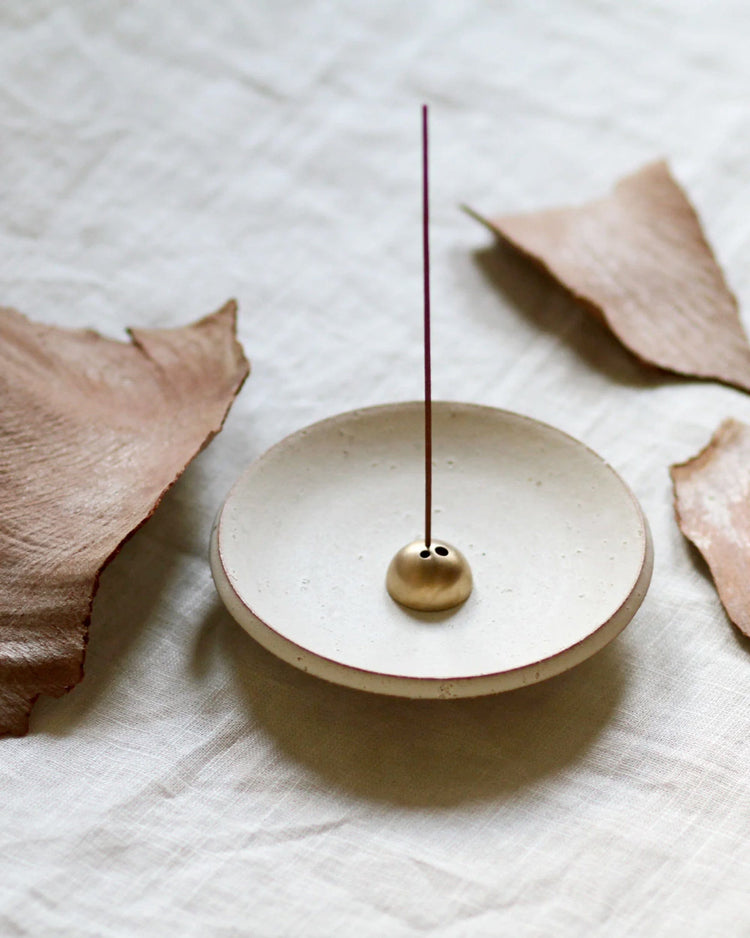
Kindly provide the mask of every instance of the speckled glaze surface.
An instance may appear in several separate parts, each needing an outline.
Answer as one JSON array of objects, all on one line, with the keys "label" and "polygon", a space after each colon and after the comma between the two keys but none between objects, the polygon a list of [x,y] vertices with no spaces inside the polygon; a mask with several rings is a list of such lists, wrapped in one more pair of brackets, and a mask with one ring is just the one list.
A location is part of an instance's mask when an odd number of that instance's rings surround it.
[{"label": "speckled glaze surface", "polygon": [[434,403],[434,535],[454,543],[467,556],[474,575],[474,591],[461,607],[441,613],[415,613],[395,603],[385,589],[385,574],[396,549],[420,533],[423,483],[422,404],[414,401],[343,413],[290,435],[253,463],[237,481],[217,518],[211,538],[211,564],[218,591],[232,615],[258,642],[291,664],[328,680],[369,691],[419,698],[474,696],[508,690],[544,679],[580,663],[613,639],[634,616],[649,586],[653,561],[649,527],[635,498],[615,470],[584,445],[553,428],[517,414],[476,404]]}]

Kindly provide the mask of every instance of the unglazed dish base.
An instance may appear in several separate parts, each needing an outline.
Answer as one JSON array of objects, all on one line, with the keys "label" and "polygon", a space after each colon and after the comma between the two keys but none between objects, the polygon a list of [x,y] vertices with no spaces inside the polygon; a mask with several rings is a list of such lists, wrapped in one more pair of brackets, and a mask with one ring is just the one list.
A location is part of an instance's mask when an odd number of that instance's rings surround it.
[{"label": "unglazed dish base", "polygon": [[458,546],[471,564],[475,587],[465,604],[442,613],[418,613],[396,604],[385,589],[385,575],[392,557],[404,544],[420,536],[423,523],[423,404],[415,402],[382,406],[341,414],[294,433],[265,453],[237,481],[218,516],[211,538],[211,566],[218,590],[231,615],[263,646],[294,666],[328,680],[367,691],[417,698],[466,697],[505,691],[548,678],[578,664],[606,645],[632,619],[648,589],[653,561],[649,528],[635,497],[613,469],[583,444],[547,425],[507,411],[470,404],[433,403],[434,467],[433,535]]}]

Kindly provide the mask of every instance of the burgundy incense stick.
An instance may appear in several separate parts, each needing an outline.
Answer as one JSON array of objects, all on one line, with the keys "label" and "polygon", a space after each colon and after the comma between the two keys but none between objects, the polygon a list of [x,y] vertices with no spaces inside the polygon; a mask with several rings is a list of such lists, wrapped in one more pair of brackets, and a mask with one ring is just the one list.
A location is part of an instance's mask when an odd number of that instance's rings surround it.
[{"label": "burgundy incense stick", "polygon": [[430,323],[430,269],[429,246],[429,202],[428,179],[428,105],[422,105],[422,120],[423,216],[422,220],[423,236],[423,280],[424,302],[424,389],[425,404],[424,408],[425,424],[425,544],[428,549],[431,544],[432,472],[432,412],[431,389],[431,346]]},{"label": "burgundy incense stick", "polygon": [[428,105],[422,105],[422,184],[423,206],[422,222],[423,234],[424,345],[424,426],[425,448],[425,540],[416,540],[401,548],[391,561],[386,576],[386,589],[395,601],[408,608],[422,612],[436,612],[452,608],[464,602],[471,592],[473,580],[468,562],[458,549],[444,542],[438,541],[432,550],[431,516],[432,512],[432,414],[430,304],[429,211],[428,156]]}]

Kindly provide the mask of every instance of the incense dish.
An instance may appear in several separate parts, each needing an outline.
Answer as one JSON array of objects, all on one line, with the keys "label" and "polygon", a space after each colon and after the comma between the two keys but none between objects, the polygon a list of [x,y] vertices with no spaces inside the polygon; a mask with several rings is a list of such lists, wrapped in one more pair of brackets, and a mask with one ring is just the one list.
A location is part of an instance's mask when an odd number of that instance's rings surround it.
[{"label": "incense dish", "polygon": [[653,559],[648,524],[633,494],[613,469],[583,444],[547,425],[507,411],[464,403],[434,402],[435,524],[449,541],[460,544],[474,571],[475,588],[464,604],[444,612],[419,612],[399,606],[387,593],[383,575],[394,550],[420,533],[424,459],[421,437],[423,403],[389,404],[338,415],[291,434],[258,459],[237,481],[218,516],[212,533],[210,555],[215,584],[230,613],[251,636],[289,664],[328,680],[362,690],[414,698],[468,697],[508,690],[548,678],[580,663],[612,640],[634,616],[649,586]]}]

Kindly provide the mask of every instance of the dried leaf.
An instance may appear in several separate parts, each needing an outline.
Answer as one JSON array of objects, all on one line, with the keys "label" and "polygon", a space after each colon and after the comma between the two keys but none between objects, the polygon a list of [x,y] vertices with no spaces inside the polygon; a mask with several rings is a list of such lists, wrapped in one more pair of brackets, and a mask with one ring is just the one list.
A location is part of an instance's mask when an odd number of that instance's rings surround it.
[{"label": "dried leaf", "polygon": [[730,418],[722,423],[705,449],[688,461],[671,467],[675,496],[675,511],[678,523],[685,536],[694,543],[707,562],[723,604],[731,621],[746,635],[750,637],[750,426]]},{"label": "dried leaf", "polygon": [[0,673],[0,734],[21,735],[28,729],[28,713],[40,693],[59,696],[80,682],[92,604],[100,572],[125,539],[152,514],[167,489],[174,483],[189,462],[218,432],[249,368],[236,337],[236,304],[231,300],[221,310],[187,327],[170,330],[131,330],[131,343],[112,341],[92,331],[73,331],[32,323],[15,310],[0,309]]},{"label": "dried leaf", "polygon": [[470,212],[503,239],[541,265],[569,291],[604,320],[621,342],[641,360],[679,374],[718,380],[750,391],[750,347],[739,320],[737,301],[729,289],[702,230],[698,216],[664,162],[657,162],[620,181],[610,196],[584,205],[488,220]]}]

